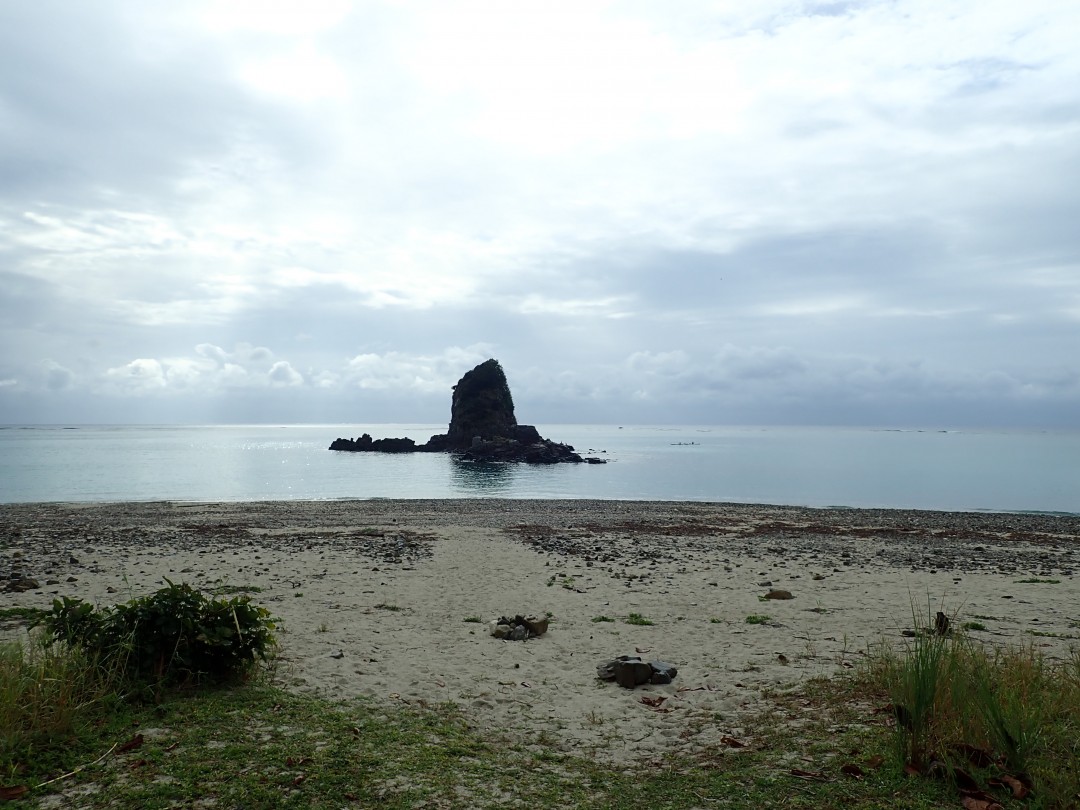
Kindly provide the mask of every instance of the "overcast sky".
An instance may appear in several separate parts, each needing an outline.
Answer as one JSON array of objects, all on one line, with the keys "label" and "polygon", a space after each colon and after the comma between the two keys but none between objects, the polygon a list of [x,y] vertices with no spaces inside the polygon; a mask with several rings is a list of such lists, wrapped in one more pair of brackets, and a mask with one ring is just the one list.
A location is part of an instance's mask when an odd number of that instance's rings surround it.
[{"label": "overcast sky", "polygon": [[0,423],[168,422],[446,422],[452,384],[473,365],[494,356],[505,366],[522,422],[1080,427],[1080,4],[1054,0],[711,0],[480,0],[148,2],[141,0],[6,0],[0,4]]}]

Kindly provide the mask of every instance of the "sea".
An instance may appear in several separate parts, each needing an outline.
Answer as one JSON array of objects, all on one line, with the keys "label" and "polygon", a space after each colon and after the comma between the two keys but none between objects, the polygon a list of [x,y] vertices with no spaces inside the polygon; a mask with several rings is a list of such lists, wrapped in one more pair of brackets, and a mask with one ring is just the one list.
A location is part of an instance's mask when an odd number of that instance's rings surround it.
[{"label": "sea", "polygon": [[446,429],[445,425],[330,425],[312,425],[0,426],[0,502],[231,501],[278,500],[494,498],[656,500],[963,511],[1080,513],[1080,432],[1001,430],[898,430],[858,428],[590,425],[536,425],[543,436],[573,445],[581,454],[605,459],[607,463],[542,466],[468,463],[446,454],[396,454],[331,452],[328,445],[336,438],[405,436],[420,442]]}]

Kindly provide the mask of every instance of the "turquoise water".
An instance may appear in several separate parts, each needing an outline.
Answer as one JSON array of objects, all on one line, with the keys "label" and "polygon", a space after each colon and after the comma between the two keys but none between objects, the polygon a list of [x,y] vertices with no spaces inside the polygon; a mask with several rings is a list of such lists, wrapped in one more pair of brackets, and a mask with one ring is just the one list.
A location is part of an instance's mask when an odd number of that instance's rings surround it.
[{"label": "turquoise water", "polygon": [[891,431],[870,429],[537,425],[543,435],[610,460],[607,465],[474,465],[440,454],[395,455],[338,453],[325,449],[336,437],[408,436],[422,442],[446,425],[261,425],[253,426],[158,426],[0,427],[0,502],[159,500],[201,501],[366,498],[502,498],[670,500],[961,510],[1080,512],[1080,433],[1007,431]]}]

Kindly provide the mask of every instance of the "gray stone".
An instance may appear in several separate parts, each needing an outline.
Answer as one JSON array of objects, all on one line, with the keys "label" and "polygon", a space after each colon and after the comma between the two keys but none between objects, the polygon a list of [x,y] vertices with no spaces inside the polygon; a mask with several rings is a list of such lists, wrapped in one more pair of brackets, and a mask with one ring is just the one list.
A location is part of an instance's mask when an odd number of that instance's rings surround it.
[{"label": "gray stone", "polygon": [[528,638],[529,632],[527,628],[523,625],[519,625],[512,628],[508,636],[508,640],[515,641],[523,641]]},{"label": "gray stone", "polygon": [[794,598],[793,594],[789,591],[781,589],[774,589],[767,592],[764,597],[765,599],[774,600],[789,600]]},{"label": "gray stone", "polygon": [[677,667],[669,663],[657,660],[649,662],[652,673],[651,683],[656,684],[666,684],[671,683],[678,673]]},{"label": "gray stone", "polygon": [[624,656],[614,662],[615,681],[625,688],[632,688],[649,682],[652,676],[652,668],[640,658]]},{"label": "gray stone", "polygon": [[15,593],[20,593],[33,590],[37,590],[41,587],[38,581],[31,578],[25,577],[17,580],[11,580],[7,587],[7,591]]},{"label": "gray stone", "polygon": [[546,633],[549,625],[549,618],[525,617],[523,620],[524,625],[527,629],[530,635],[535,636],[540,636]]},{"label": "gray stone", "polygon": [[510,636],[512,628],[509,624],[493,623],[491,634],[495,639],[505,640]]}]

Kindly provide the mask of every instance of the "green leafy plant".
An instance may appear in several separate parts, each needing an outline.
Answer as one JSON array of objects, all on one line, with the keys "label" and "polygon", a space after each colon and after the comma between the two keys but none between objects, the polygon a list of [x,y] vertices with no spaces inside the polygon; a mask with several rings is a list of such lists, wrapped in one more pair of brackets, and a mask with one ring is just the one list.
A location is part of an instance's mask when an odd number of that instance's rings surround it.
[{"label": "green leafy plant", "polygon": [[150,595],[111,607],[97,609],[82,600],[64,597],[53,601],[53,608],[40,619],[50,643],[61,642],[80,648],[132,680],[154,684],[172,684],[231,681],[243,678],[259,660],[267,661],[275,646],[275,623],[267,609],[253,604],[247,595],[213,599],[184,583],[175,584],[166,579],[167,586]]},{"label": "green leafy plant", "polygon": [[638,613],[630,613],[625,620],[626,624],[642,626],[654,625],[653,621]]},{"label": "green leafy plant", "polygon": [[762,625],[770,623],[772,620],[770,616],[761,614],[750,614],[745,619],[745,623],[753,625]]}]

